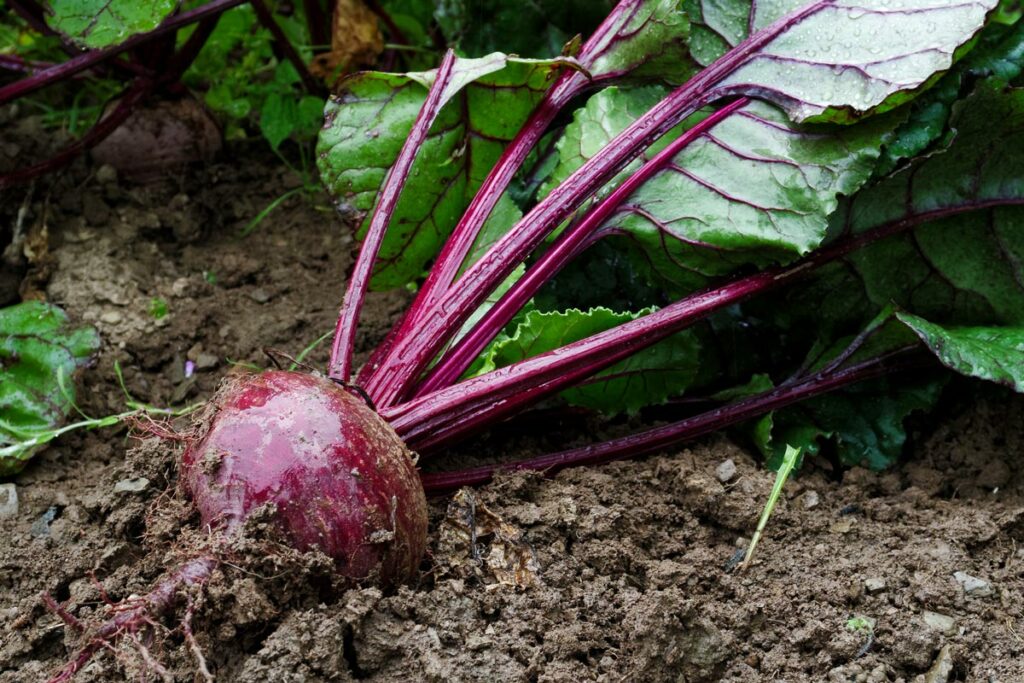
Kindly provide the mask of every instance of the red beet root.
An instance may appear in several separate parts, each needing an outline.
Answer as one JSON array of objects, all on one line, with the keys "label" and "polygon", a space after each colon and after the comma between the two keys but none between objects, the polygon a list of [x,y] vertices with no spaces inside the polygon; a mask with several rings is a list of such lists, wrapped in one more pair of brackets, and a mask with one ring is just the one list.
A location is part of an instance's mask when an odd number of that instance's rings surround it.
[{"label": "red beet root", "polygon": [[[331,380],[291,372],[273,371],[251,376],[227,386],[215,399],[205,433],[186,447],[180,471],[183,485],[193,499],[205,525],[224,536],[238,533],[251,513],[268,505],[286,541],[300,551],[318,549],[336,560],[339,573],[352,579],[375,578],[379,584],[393,584],[413,576],[425,551],[427,527],[426,499],[410,452],[391,427],[362,401]],[[218,563],[215,557],[194,557],[161,580],[149,594],[121,607],[114,617],[94,630],[86,645],[50,683],[69,681],[97,652],[118,637],[138,632],[174,606],[183,590],[206,582]],[[72,626],[81,626],[51,599],[51,607]]]},{"label": "red beet root", "polygon": [[288,541],[300,551],[316,547],[337,561],[340,573],[358,580],[375,573],[383,584],[391,584],[413,575],[425,549],[427,525],[425,497],[409,451],[390,426],[361,400],[329,380],[298,373],[271,371],[247,378],[217,399],[216,412],[205,435],[186,449],[181,468],[182,479],[206,525],[229,532],[238,528],[255,508],[269,503],[276,506],[275,518]]}]

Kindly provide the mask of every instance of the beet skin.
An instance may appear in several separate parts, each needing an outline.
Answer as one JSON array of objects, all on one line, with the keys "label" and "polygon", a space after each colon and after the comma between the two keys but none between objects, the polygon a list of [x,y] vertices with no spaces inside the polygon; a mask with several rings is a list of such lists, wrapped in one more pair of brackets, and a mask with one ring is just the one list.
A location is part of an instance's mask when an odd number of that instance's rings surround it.
[{"label": "beet skin", "polygon": [[360,399],[327,379],[292,372],[272,371],[237,380],[218,394],[206,433],[188,446],[183,458],[181,477],[206,525],[227,532],[237,531],[253,510],[268,503],[276,506],[275,519],[292,545],[302,551],[315,547],[335,559],[341,573],[356,580],[375,575],[382,584],[397,583],[415,574],[426,545],[427,517],[425,496],[409,450],[389,425]]}]

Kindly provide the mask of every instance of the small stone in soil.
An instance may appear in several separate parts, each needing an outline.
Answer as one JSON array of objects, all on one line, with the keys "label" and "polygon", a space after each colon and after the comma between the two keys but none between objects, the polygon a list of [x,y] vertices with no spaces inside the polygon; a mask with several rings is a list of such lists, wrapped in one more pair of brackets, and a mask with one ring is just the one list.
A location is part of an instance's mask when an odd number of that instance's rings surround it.
[{"label": "small stone in soil", "polygon": [[8,519],[16,517],[19,511],[19,505],[16,484],[9,483],[0,485],[0,519]]},{"label": "small stone in soil", "polygon": [[250,298],[256,302],[262,304],[267,303],[273,297],[268,292],[262,289],[256,289],[249,294]]},{"label": "small stone in soil", "polygon": [[948,644],[943,646],[931,667],[924,675],[923,679],[924,683],[946,683],[949,681],[954,669],[954,663],[950,646]]},{"label": "small stone in soil", "polygon": [[142,477],[131,479],[124,479],[116,483],[114,489],[115,493],[127,492],[132,493],[140,492],[146,489],[150,483],[148,478]]},{"label": "small stone in soil", "polygon": [[34,521],[30,528],[30,533],[33,537],[38,538],[44,537],[50,535],[50,524],[58,515],[61,509],[54,505],[49,507],[41,516]]},{"label": "small stone in soil", "polygon": [[101,322],[112,325],[117,324],[121,322],[123,318],[122,314],[116,311],[108,311],[103,313],[100,317]]},{"label": "small stone in soil", "polygon": [[864,586],[867,593],[873,595],[885,591],[887,587],[885,579],[878,577],[871,577],[864,580]]},{"label": "small stone in soil", "polygon": [[724,564],[723,569],[725,572],[730,573],[736,569],[745,557],[746,553],[745,547],[739,547],[733,554]]},{"label": "small stone in soil", "polygon": [[188,296],[191,285],[190,281],[184,277],[179,277],[172,283],[171,290],[173,296],[177,298],[183,298]]},{"label": "small stone in soil", "polygon": [[96,172],[96,179],[101,183],[113,183],[117,181],[117,172],[115,168],[108,164],[102,164]]},{"label": "small stone in soil", "polygon": [[214,368],[219,364],[219,358],[215,355],[203,352],[198,354],[195,361],[196,367],[199,370],[206,370]]},{"label": "small stone in soil", "polygon": [[812,509],[818,506],[820,502],[820,496],[815,490],[809,490],[802,495],[802,502],[804,509]]},{"label": "small stone in soil", "polygon": [[946,635],[951,636],[956,634],[956,623],[955,618],[939,613],[926,610],[922,612],[922,619],[926,625],[931,629]]},{"label": "small stone in soil", "polygon": [[962,586],[966,594],[975,597],[986,597],[991,595],[993,591],[991,584],[984,580],[970,575],[962,571],[958,571],[953,574],[955,580]]},{"label": "small stone in soil", "polygon": [[732,459],[728,459],[719,464],[716,470],[716,476],[721,483],[726,483],[732,480],[736,475],[737,471],[737,467]]}]

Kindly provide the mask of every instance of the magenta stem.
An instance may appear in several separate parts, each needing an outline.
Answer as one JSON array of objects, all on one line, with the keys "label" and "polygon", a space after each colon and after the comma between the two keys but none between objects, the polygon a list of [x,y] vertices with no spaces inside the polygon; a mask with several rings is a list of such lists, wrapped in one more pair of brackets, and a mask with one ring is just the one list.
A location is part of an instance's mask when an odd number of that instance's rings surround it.
[{"label": "magenta stem", "polygon": [[0,88],[0,105],[107,61],[119,54],[140,46],[177,30],[182,27],[220,13],[241,4],[247,0],[213,0],[212,2],[180,15],[169,18],[154,30],[147,33],[136,35],[119,44],[102,49],[89,51],[43,71]]},{"label": "magenta stem", "polygon": [[329,366],[329,377],[347,382],[350,376],[358,320],[372,274],[373,268],[390,221],[416,156],[444,103],[444,95],[450,81],[456,58],[455,53],[449,49],[442,61],[426,99],[402,148],[383,185],[346,292],[336,328]]},{"label": "magenta stem", "polygon": [[155,85],[151,80],[139,79],[137,83],[129,88],[121,97],[116,107],[99,121],[78,140],[50,158],[36,164],[4,174],[0,174],[0,189],[23,183],[39,176],[59,169],[78,156],[107,137],[129,117],[137,105],[151,93]]},{"label": "magenta stem", "polygon": [[792,382],[774,389],[680,421],[600,443],[509,463],[482,466],[458,471],[422,474],[421,479],[427,494],[441,494],[463,486],[471,486],[486,483],[499,471],[530,470],[552,473],[570,466],[594,465],[614,460],[631,458],[655,452],[801,401],[833,391],[852,384],[900,370],[917,367],[918,363],[896,363],[897,354],[905,357],[907,348],[898,352],[869,360],[845,369],[836,369]]},{"label": "magenta stem", "polygon": [[286,35],[272,13],[263,0],[249,0],[261,24],[270,31],[274,39],[274,48],[294,66],[306,90],[313,94],[322,94],[325,90],[322,83],[309,72],[307,65]]},{"label": "magenta stem", "polygon": [[177,82],[197,57],[214,31],[220,19],[219,14],[201,20],[183,46],[167,61],[167,65],[158,77],[160,84]]},{"label": "magenta stem", "polygon": [[53,67],[52,63],[27,60],[15,55],[4,54],[0,54],[0,69],[28,73],[35,73]]},{"label": "magenta stem", "polygon": [[[484,181],[446,242],[413,303],[373,354],[359,375],[359,382],[367,387],[375,383],[373,378],[397,340],[418,336],[418,321],[436,305],[440,296],[451,287],[488,217],[526,158],[562,109],[575,97],[594,84],[586,75],[577,71],[568,71],[560,75],[503,153]],[[578,61],[585,68],[610,45],[621,25],[625,25],[642,4],[642,0],[621,0],[580,50]]]},{"label": "magenta stem", "polygon": [[520,222],[501,238],[415,321],[415,334],[399,335],[364,385],[378,406],[388,408],[401,400],[410,386],[484,300],[543,240],[575,210],[654,141],[695,111],[718,98],[715,86],[753,56],[781,31],[820,9],[828,0],[819,0],[757,32],[665,98],[627,128],[533,208]]},{"label": "magenta stem", "polygon": [[569,228],[477,323],[439,362],[416,391],[416,397],[449,386],[457,380],[486,346],[536,293],[585,247],[589,245],[589,240],[615,211],[644,183],[663,168],[684,148],[734,112],[747,104],[750,100],[744,96],[712,114],[685,132],[640,168],[603,200],[586,213],[583,218]]},{"label": "magenta stem", "polygon": [[395,22],[389,12],[376,0],[366,0],[366,5],[386,27],[391,38],[391,42],[402,45],[411,45],[410,41],[401,29]]},{"label": "magenta stem", "polygon": [[330,11],[325,12],[323,3],[319,0],[303,0],[303,4],[306,22],[311,40],[315,46],[324,46],[320,49],[329,49],[331,41],[331,28],[333,24],[333,17]]},{"label": "magenta stem", "polygon": [[562,74],[508,146],[475,195],[466,211],[446,242],[413,303],[360,373],[359,382],[369,386],[387,353],[397,340],[413,334],[416,320],[437,301],[438,297],[450,286],[496,203],[533,147],[563,107],[588,84],[583,74],[573,71]]},{"label": "magenta stem", "polygon": [[844,238],[788,266],[772,268],[691,296],[645,316],[544,354],[538,355],[380,412],[411,447],[422,452],[448,444],[577,383],[689,326],[711,313],[777,287],[864,246],[928,221],[991,207],[1024,204],[1024,199],[981,200],[907,216],[856,236]]}]

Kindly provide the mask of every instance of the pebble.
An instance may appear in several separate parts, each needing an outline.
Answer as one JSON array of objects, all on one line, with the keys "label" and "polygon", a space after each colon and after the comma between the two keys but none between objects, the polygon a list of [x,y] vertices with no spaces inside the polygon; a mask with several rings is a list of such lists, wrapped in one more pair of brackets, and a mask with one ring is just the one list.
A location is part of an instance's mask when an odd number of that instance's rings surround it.
[{"label": "pebble", "polygon": [[947,683],[952,675],[954,668],[954,663],[950,646],[948,644],[943,646],[928,672],[924,673],[924,683]]},{"label": "pebble", "polygon": [[849,518],[845,518],[832,523],[829,528],[831,532],[841,534],[847,534],[854,528],[854,520]]},{"label": "pebble", "polygon": [[195,360],[195,365],[198,370],[206,370],[215,368],[219,363],[219,358],[213,354],[203,352],[198,354]]},{"label": "pebble", "polygon": [[801,498],[804,509],[812,509],[818,506],[820,502],[820,496],[815,490],[808,490]]},{"label": "pebble", "polygon": [[253,300],[258,303],[263,304],[268,302],[273,297],[266,290],[260,289],[256,289],[251,292],[249,296]]},{"label": "pebble", "polygon": [[188,296],[190,288],[190,281],[184,277],[180,277],[173,282],[171,288],[172,295],[177,298],[183,298]]},{"label": "pebble", "polygon": [[102,164],[96,172],[96,179],[101,183],[115,183],[117,180],[117,172],[115,168],[108,164]]},{"label": "pebble", "polygon": [[19,511],[19,505],[16,484],[9,483],[0,485],[0,519],[8,519],[16,517]]},{"label": "pebble", "polygon": [[49,507],[41,516],[34,521],[30,528],[30,533],[33,537],[38,538],[49,536],[50,532],[50,523],[56,519],[60,511],[58,507],[54,505]]},{"label": "pebble", "polygon": [[140,492],[146,489],[150,482],[148,478],[142,477],[131,479],[124,479],[116,483],[114,489],[115,493],[127,492],[134,493]]},{"label": "pebble", "polygon": [[868,594],[876,594],[885,591],[887,586],[885,579],[878,577],[871,577],[864,580],[864,585],[865,589]]},{"label": "pebble", "polygon": [[956,635],[956,622],[954,618],[940,613],[924,610],[922,613],[922,619],[929,628],[948,636]]},{"label": "pebble", "polygon": [[961,571],[956,571],[953,575],[956,581],[961,584],[966,594],[975,597],[985,597],[990,596],[993,592],[991,584],[984,580],[973,576]]},{"label": "pebble", "polygon": [[101,322],[113,325],[121,322],[123,318],[122,314],[116,311],[108,311],[103,313],[100,317]]},{"label": "pebble", "polygon": [[716,470],[716,476],[719,481],[724,484],[732,480],[736,475],[737,471],[737,467],[732,459],[728,459],[719,464]]}]

